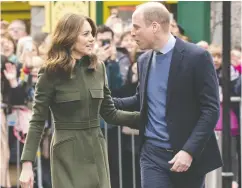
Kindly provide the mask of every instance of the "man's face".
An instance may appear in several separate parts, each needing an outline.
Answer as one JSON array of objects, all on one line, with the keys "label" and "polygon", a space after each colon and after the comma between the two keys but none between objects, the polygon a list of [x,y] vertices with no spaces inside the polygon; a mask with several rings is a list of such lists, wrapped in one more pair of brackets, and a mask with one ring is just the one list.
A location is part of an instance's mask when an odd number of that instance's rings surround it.
[{"label": "man's face", "polygon": [[96,37],[97,41],[98,47],[101,47],[107,45],[112,45],[113,41],[112,34],[111,32],[105,32],[103,33],[98,33]]},{"label": "man's face", "polygon": [[144,50],[147,49],[151,49],[154,39],[154,34],[152,30],[152,26],[146,26],[143,16],[142,12],[135,12],[132,16],[132,27],[131,34],[134,39],[138,45],[140,49]]}]

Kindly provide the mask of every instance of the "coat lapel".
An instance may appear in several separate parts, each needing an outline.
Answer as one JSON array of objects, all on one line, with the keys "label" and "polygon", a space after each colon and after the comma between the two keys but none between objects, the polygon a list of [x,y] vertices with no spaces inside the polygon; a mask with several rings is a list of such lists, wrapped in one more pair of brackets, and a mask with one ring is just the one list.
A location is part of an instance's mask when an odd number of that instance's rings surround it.
[{"label": "coat lapel", "polygon": [[176,85],[180,70],[181,70],[183,55],[183,41],[182,41],[178,38],[176,38],[176,42],[173,53],[169,73],[167,88],[166,108],[167,109],[168,109],[169,103],[172,97],[172,94],[174,90],[175,86]]},{"label": "coat lapel", "polygon": [[143,91],[142,104],[143,106],[145,99],[146,101],[147,89],[147,85],[149,73],[150,67],[152,63],[153,52],[151,49],[143,61],[143,74],[142,78],[143,76],[142,80],[143,78],[142,83],[144,84]]},{"label": "coat lapel", "polygon": [[143,68],[144,72],[144,76],[145,90],[147,89],[147,84],[149,73],[150,67],[152,63],[153,51],[150,51],[149,55],[148,53],[145,60],[144,61],[144,68],[143,66],[144,70]]}]

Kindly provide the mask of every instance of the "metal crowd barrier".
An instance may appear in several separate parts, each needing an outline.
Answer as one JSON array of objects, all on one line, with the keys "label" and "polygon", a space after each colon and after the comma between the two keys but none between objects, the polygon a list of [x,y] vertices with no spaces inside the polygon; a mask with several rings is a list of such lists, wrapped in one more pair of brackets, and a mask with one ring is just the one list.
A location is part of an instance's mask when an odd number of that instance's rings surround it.
[{"label": "metal crowd barrier", "polygon": [[[222,172],[222,168],[219,168],[207,174],[206,179],[206,188],[222,188],[222,175],[221,177]],[[217,138],[217,140],[221,154],[222,154],[222,131],[215,131]],[[240,112],[242,110],[242,106],[241,97],[231,97],[230,100],[232,102],[239,102],[240,104]],[[237,117],[241,119],[242,119],[242,113],[240,113],[240,117]],[[241,149],[242,152],[242,143],[240,143]],[[242,166],[239,167],[237,167],[242,169]],[[242,175],[241,177],[237,177],[242,179]],[[241,126],[242,127],[241,125],[240,123],[240,128]],[[242,130],[241,128],[239,129]]]}]

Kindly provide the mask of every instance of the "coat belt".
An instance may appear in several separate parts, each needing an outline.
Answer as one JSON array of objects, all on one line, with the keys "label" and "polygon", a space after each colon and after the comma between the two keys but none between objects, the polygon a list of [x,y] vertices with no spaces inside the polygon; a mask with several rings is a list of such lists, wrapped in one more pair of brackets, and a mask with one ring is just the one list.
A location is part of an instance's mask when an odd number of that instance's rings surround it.
[{"label": "coat belt", "polygon": [[96,119],[87,121],[71,122],[54,122],[55,126],[55,129],[58,130],[66,130],[70,129],[71,130],[75,129],[79,130],[84,129],[88,129],[93,128],[100,127],[100,121],[99,119]]}]

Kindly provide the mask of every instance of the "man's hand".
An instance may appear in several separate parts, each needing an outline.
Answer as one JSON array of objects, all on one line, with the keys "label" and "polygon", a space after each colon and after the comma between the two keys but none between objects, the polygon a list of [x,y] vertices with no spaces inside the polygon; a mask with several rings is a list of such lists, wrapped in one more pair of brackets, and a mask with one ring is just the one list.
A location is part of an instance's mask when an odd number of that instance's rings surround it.
[{"label": "man's hand", "polygon": [[186,152],[182,150],[178,152],[171,161],[167,162],[170,164],[174,164],[173,165],[171,169],[171,171],[178,172],[184,172],[188,170],[191,165],[191,164],[193,160],[192,156]]},{"label": "man's hand", "polygon": [[113,45],[109,48],[111,48],[111,54],[110,59],[114,61],[116,60],[117,53],[116,46]]}]

